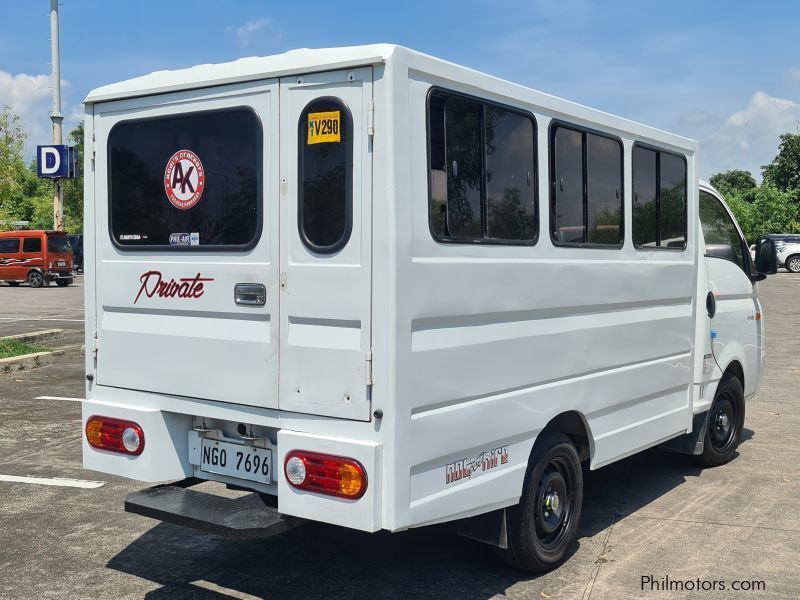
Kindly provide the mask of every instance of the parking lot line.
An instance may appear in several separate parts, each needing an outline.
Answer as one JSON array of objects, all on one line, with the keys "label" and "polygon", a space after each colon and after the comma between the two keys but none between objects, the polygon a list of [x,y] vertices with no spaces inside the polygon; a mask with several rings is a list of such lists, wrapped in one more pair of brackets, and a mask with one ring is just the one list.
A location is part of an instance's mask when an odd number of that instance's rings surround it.
[{"label": "parking lot line", "polygon": [[40,396],[33,399],[38,400],[58,400],[67,401],[82,402],[86,400],[83,398],[61,397],[53,396]]},{"label": "parking lot line", "polygon": [[32,484],[65,487],[70,487],[86,489],[95,489],[103,486],[107,482],[59,478],[47,478],[4,475],[0,475],[0,482],[5,482],[28,483]]},{"label": "parking lot line", "polygon": [[195,580],[191,585],[210,591],[214,592],[226,598],[233,598],[243,600],[260,600],[261,597],[255,596],[242,592],[223,587],[214,583],[203,580]]}]

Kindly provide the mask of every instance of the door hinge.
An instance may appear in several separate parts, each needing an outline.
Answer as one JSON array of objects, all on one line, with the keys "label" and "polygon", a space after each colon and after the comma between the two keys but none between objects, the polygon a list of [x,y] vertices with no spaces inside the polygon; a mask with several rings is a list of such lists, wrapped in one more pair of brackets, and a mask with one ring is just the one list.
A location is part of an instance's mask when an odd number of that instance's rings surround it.
[{"label": "door hinge", "polygon": [[287,286],[287,276],[285,272],[281,272],[283,273],[280,273],[280,288],[281,290],[285,290]]},{"label": "door hinge", "polygon": [[96,359],[98,355],[99,347],[99,341],[98,336],[96,330],[93,335],[92,344],[92,356]]},{"label": "door hinge", "polygon": [[96,154],[96,137],[94,133],[92,134],[91,147],[91,153],[92,159],[94,159]]},{"label": "door hinge", "polygon": [[372,368],[373,370],[372,363],[373,365],[372,356],[372,350],[366,354],[366,385],[371,387],[373,384],[373,373]]},{"label": "door hinge", "polygon": [[368,121],[367,128],[368,136],[373,137],[375,132],[374,127],[374,102],[370,100],[368,103],[368,109],[367,107],[368,115]]}]

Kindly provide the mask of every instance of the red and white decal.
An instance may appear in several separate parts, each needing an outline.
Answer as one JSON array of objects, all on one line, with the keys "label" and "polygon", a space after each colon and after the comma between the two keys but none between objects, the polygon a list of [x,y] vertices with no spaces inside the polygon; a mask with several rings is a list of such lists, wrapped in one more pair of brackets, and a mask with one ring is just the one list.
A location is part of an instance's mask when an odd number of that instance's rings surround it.
[{"label": "red and white decal", "polygon": [[203,193],[205,184],[205,175],[202,163],[197,155],[191,151],[185,149],[179,151],[172,155],[167,164],[164,175],[164,186],[168,199],[172,205],[181,210],[187,210],[195,206],[199,201]]},{"label": "red and white decal", "polygon": [[446,479],[445,483],[450,484],[465,479],[469,479],[475,474],[481,473],[508,464],[509,454],[509,448],[507,445],[487,451],[482,452],[475,458],[468,457],[446,465],[445,472]]}]

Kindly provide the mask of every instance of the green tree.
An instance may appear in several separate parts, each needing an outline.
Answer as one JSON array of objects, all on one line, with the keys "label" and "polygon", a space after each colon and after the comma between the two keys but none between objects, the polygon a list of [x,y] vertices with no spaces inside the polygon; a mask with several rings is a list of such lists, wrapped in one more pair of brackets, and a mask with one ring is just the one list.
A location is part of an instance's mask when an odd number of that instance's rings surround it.
[{"label": "green tree", "polygon": [[65,229],[72,233],[82,233],[83,229],[83,191],[84,181],[82,168],[84,155],[84,125],[82,121],[70,132],[69,137],[71,144],[77,148],[79,158],[78,177],[64,181],[64,215]]},{"label": "green tree", "polygon": [[745,170],[735,169],[713,175],[709,180],[712,186],[722,193],[736,192],[745,192],[757,187],[756,180],[750,172]]},{"label": "green tree", "polygon": [[771,184],[779,190],[792,192],[795,201],[800,201],[800,134],[785,133],[781,135],[778,153],[770,164],[762,166],[762,171],[764,182]]},{"label": "green tree", "polygon": [[11,220],[16,220],[24,205],[23,185],[26,169],[23,157],[23,150],[27,135],[18,116],[14,113],[10,107],[6,106],[0,110],[0,229],[9,229]]}]

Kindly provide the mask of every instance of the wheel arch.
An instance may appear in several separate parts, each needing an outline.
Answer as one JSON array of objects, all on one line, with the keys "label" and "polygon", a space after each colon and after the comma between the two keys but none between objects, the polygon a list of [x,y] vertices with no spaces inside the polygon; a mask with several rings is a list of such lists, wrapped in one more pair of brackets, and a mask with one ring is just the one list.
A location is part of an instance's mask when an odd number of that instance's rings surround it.
[{"label": "wheel arch", "polygon": [[571,439],[577,450],[582,461],[589,460],[594,453],[594,442],[588,422],[583,414],[574,410],[569,410],[561,413],[552,418],[542,430],[537,437],[537,441],[541,438],[542,434],[550,432],[557,432],[562,433]]},{"label": "wheel arch", "polygon": [[735,376],[741,384],[743,390],[745,390],[745,381],[744,370],[742,365],[738,359],[733,359],[726,367],[723,372],[722,379],[727,375]]}]

